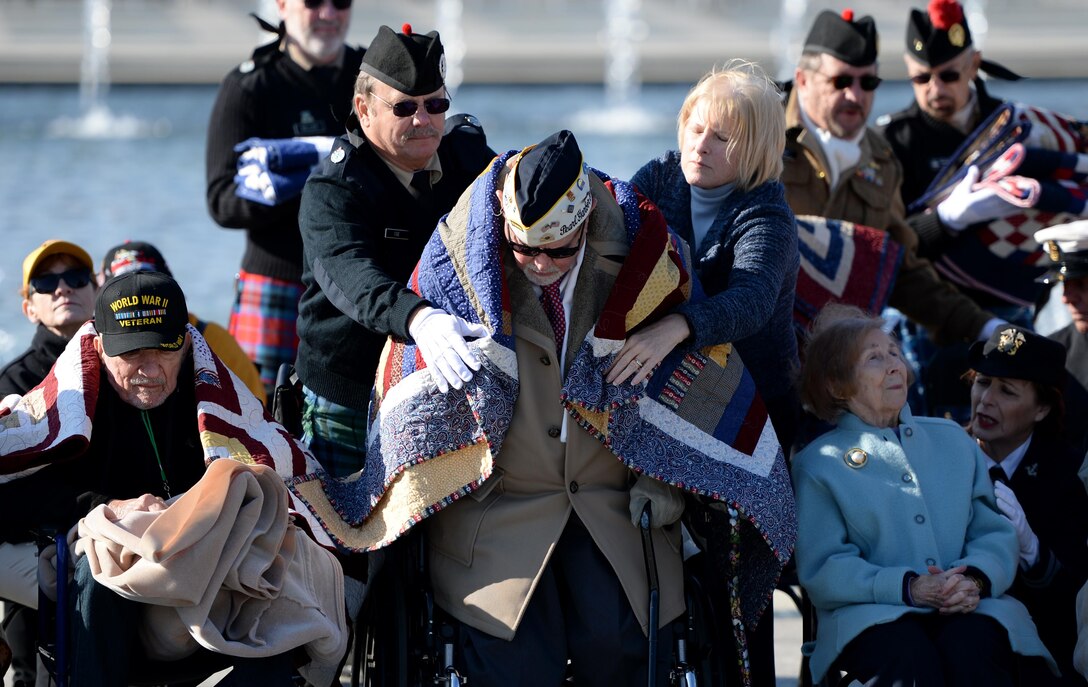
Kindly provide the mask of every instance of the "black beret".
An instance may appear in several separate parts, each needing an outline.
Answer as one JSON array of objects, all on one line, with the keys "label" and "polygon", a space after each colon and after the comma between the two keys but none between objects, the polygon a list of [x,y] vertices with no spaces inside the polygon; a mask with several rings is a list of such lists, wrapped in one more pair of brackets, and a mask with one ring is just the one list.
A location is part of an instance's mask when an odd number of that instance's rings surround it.
[{"label": "black beret", "polygon": [[424,35],[413,33],[410,24],[402,26],[402,33],[395,33],[390,27],[382,25],[374,39],[364,53],[360,69],[365,73],[409,96],[421,96],[435,92],[444,85],[445,67],[444,51],[438,32],[434,31]]},{"label": "black beret", "polygon": [[1026,380],[1061,389],[1065,386],[1065,367],[1066,349],[1061,343],[1015,325],[1004,325],[997,328],[986,342],[975,342],[969,350],[968,363],[970,368],[979,373],[991,376]]},{"label": "black beret", "polygon": [[906,46],[908,54],[923,64],[930,66],[940,65],[954,58],[972,45],[972,37],[961,5],[955,0],[930,0],[925,13],[917,9],[912,9],[907,23]]},{"label": "black beret", "polygon": [[855,20],[853,11],[847,8],[841,15],[829,10],[822,11],[817,17],[805,41],[803,48],[803,53],[825,53],[855,67],[864,67],[876,62],[878,50],[878,38],[875,23],[871,15]]}]

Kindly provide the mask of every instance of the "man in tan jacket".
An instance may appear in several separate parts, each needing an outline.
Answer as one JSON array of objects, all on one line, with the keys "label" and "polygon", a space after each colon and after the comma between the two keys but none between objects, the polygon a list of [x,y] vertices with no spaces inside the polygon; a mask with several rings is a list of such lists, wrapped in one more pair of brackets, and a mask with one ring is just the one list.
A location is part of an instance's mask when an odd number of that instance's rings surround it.
[{"label": "man in tan jacket", "polygon": [[901,197],[902,167],[881,135],[866,125],[880,80],[877,74],[877,31],[872,17],[855,18],[849,9],[840,15],[825,10],[817,18],[806,41],[795,75],[794,85],[787,104],[787,138],[783,178],[789,203],[796,215],[814,215],[855,222],[886,231],[907,250],[889,302],[916,323],[923,325],[939,345],[963,341],[985,340],[1001,322],[940,277],[930,262],[917,255],[918,237],[904,219],[905,211]]},{"label": "man in tan jacket", "polygon": [[[601,441],[576,425],[564,410],[560,396],[572,360],[599,317],[629,247],[622,212],[611,192],[585,165],[573,135],[564,130],[511,158],[496,187],[504,220],[500,255],[509,292],[519,392],[493,475],[478,489],[428,519],[431,575],[437,604],[459,621],[463,667],[473,686],[556,685],[563,681],[569,658],[577,685],[644,684],[648,669],[649,588],[639,529],[632,522],[648,499],[653,503],[653,536],[661,589],[659,655],[659,675],[667,676],[669,650],[668,625],[684,608],[679,525],[683,503],[678,490],[629,470]],[[466,194],[446,219],[445,240],[463,240],[471,208]],[[644,379],[656,361],[633,359],[615,371],[615,382]]]}]

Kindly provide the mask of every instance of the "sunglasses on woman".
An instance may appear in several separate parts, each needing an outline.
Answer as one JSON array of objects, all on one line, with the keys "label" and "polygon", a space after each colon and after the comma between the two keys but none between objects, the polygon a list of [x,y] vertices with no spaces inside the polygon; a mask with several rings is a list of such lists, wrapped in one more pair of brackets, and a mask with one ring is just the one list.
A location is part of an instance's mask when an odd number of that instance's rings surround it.
[{"label": "sunglasses on woman", "polygon": [[854,84],[855,78],[859,81],[861,89],[867,92],[871,92],[876,90],[882,82],[881,78],[874,75],[868,74],[857,77],[847,74],[843,74],[831,76],[819,72],[815,72],[828,79],[836,90],[844,90],[850,88]]},{"label": "sunglasses on woman", "polygon": [[[419,103],[414,100],[405,100],[395,103],[391,103],[383,98],[372,92],[371,95],[390,107],[395,116],[401,118],[410,117],[416,114],[419,108]],[[444,113],[449,110],[451,102],[449,98],[440,97],[438,98],[431,98],[423,101],[423,106],[426,112],[431,115],[436,115]]]},{"label": "sunglasses on woman", "polygon": [[558,260],[572,257],[577,254],[581,247],[585,233],[584,229],[580,234],[577,244],[555,248],[545,248],[516,243],[508,241],[507,242],[513,252],[528,257],[535,257],[542,254],[547,256],[553,260]]},{"label": "sunglasses on woman", "polygon": [[83,268],[72,268],[63,272],[43,274],[29,279],[29,284],[33,293],[52,293],[57,289],[62,279],[70,288],[75,289],[83,288],[91,281],[92,275],[89,269]]},{"label": "sunglasses on woman", "polygon": [[[331,3],[336,10],[345,10],[351,7],[352,3],[352,0],[331,0]],[[311,10],[318,9],[324,4],[324,0],[304,0],[304,5],[306,8]]]},{"label": "sunglasses on woman", "polygon": [[[937,78],[944,83],[953,83],[959,81],[962,75],[960,71],[953,69],[949,69],[936,73]],[[910,76],[910,80],[917,85],[923,85],[929,83],[934,74],[931,71]]]}]

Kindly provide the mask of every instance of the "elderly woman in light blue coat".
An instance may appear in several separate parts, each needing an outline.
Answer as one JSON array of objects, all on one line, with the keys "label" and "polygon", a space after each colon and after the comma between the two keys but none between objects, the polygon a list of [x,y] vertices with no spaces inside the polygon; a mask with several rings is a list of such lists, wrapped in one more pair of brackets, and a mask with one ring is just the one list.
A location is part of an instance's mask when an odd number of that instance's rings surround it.
[{"label": "elderly woman in light blue coat", "polygon": [[882,321],[847,306],[830,306],[815,323],[800,386],[803,401],[814,414],[838,425],[797,454],[792,464],[800,527],[795,555],[799,579],[817,609],[817,637],[810,664],[814,679],[821,680],[830,669],[844,669],[867,685],[1014,685],[1027,662],[1019,662],[1015,656],[1039,657],[1054,666],[1023,604],[1004,594],[1014,579],[1019,551],[1015,531],[998,510],[982,453],[959,426],[942,419],[913,417],[905,403],[909,378],[896,341],[882,331]]}]

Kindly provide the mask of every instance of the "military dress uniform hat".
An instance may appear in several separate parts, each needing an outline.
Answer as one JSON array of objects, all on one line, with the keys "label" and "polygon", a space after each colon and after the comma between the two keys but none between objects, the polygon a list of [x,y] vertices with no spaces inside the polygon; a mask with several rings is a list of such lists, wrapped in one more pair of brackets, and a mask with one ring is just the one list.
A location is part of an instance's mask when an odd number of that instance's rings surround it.
[{"label": "military dress uniform hat", "polygon": [[132,271],[107,281],[98,292],[95,304],[95,328],[101,336],[104,352],[111,357],[144,348],[175,351],[182,347],[188,321],[188,313],[184,295],[179,285],[169,276],[160,272]]},{"label": "military dress uniform hat", "polygon": [[863,67],[876,63],[878,48],[878,38],[875,22],[870,15],[855,20],[853,10],[845,9],[841,15],[829,10],[822,11],[817,17],[804,43],[803,53],[822,53],[827,54],[855,67]]},{"label": "military dress uniform hat", "polygon": [[521,242],[530,246],[539,246],[563,239],[583,223],[593,207],[587,168],[575,137],[570,131],[562,130],[550,136],[534,146],[525,148],[513,158],[503,186],[502,209],[508,225]]},{"label": "military dress uniform hat", "polygon": [[[943,64],[958,56],[973,45],[972,36],[963,8],[957,0],[930,0],[925,12],[912,8],[907,24],[906,39],[906,52],[923,65],[932,67]],[[1023,77],[998,64],[983,59],[979,67],[988,74],[1006,80],[1018,80]]]},{"label": "military dress uniform hat", "polygon": [[1045,247],[1055,266],[1039,280],[1045,283],[1049,283],[1088,276],[1088,219],[1049,227],[1035,232],[1034,237],[1039,244]]},{"label": "military dress uniform hat", "polygon": [[22,281],[24,293],[29,293],[30,280],[34,275],[41,263],[47,258],[57,255],[68,255],[76,259],[79,264],[86,267],[90,272],[94,273],[94,263],[89,254],[82,248],[76,244],[61,240],[47,240],[25,257],[22,267]]},{"label": "military dress uniform hat", "polygon": [[133,271],[154,271],[173,276],[164,258],[155,246],[146,242],[134,241],[127,241],[122,244],[115,246],[106,252],[102,262],[101,269],[104,278],[108,279]]},{"label": "military dress uniform hat", "polygon": [[443,47],[438,32],[432,31],[426,34],[413,33],[411,24],[403,24],[401,33],[395,33],[390,27],[383,25],[364,53],[360,69],[365,73],[409,96],[416,97],[432,93],[443,87],[446,67]]},{"label": "military dress uniform hat", "polygon": [[1015,325],[1005,325],[997,328],[986,342],[975,342],[969,350],[968,359],[969,367],[979,373],[995,377],[1004,377],[1030,381],[1060,389],[1064,387],[1066,374],[1065,366],[1066,350],[1061,343]]}]

